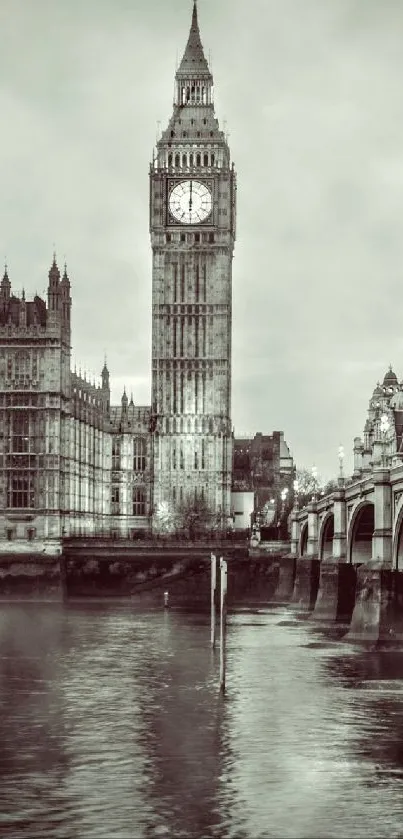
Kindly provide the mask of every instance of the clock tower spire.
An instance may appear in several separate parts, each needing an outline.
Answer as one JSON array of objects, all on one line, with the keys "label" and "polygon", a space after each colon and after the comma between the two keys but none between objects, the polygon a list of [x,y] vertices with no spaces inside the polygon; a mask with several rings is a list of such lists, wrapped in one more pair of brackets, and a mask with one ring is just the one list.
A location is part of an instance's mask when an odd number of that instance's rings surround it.
[{"label": "clock tower spire", "polygon": [[208,507],[221,526],[225,527],[231,510],[232,453],[231,385],[232,261],[235,239],[236,178],[228,144],[215,115],[213,97],[213,78],[205,56],[200,34],[196,2],[194,2],[190,32],[182,59],[176,72],[173,112],[168,125],[158,141],[150,169],[150,230],[153,260],[152,277],[152,391],[154,480],[153,485],[153,514],[163,502],[174,508],[200,500]]}]

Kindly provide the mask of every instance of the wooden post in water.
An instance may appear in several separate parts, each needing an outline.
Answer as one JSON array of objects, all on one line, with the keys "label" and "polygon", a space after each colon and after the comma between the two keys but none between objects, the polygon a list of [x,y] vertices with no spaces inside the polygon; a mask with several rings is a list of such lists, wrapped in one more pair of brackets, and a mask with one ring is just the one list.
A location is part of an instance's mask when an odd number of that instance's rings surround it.
[{"label": "wooden post in water", "polygon": [[220,656],[220,691],[223,695],[225,692],[226,660],[226,626],[227,604],[227,563],[221,556],[220,561],[220,569],[221,573],[220,578]]},{"label": "wooden post in water", "polygon": [[216,556],[211,553],[211,646],[214,650],[215,644],[216,618],[215,602],[216,582]]}]

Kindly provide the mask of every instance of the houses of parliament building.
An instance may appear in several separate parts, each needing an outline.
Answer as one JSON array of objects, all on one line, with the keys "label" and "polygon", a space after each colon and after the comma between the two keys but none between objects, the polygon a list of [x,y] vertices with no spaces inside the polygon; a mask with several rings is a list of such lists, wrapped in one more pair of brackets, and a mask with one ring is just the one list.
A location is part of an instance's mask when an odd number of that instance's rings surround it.
[{"label": "houses of parliament building", "polygon": [[[233,435],[231,417],[232,264],[236,222],[236,178],[228,144],[215,116],[212,77],[201,43],[195,2],[188,41],[176,75],[173,114],[156,147],[150,167],[150,230],[152,253],[152,381],[150,406],[136,406],[124,392],[119,406],[111,405],[109,373],[105,362],[98,386],[71,370],[71,288],[66,266],[61,273],[55,256],[49,271],[47,299],[14,296],[6,267],[0,286],[0,540],[59,540],[63,535],[110,534],[128,535],[156,527],[156,511],[201,498],[223,528],[233,516]],[[277,454],[285,476],[292,476],[292,461],[283,438]]]}]

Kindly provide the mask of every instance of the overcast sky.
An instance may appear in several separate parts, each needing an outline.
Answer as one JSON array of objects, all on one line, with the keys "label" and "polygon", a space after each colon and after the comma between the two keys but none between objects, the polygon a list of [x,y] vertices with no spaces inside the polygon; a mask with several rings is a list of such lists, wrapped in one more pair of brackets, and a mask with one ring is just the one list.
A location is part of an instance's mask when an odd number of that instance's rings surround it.
[{"label": "overcast sky", "polygon": [[[211,52],[218,118],[226,124],[238,176],[238,231],[234,262],[233,307],[233,417],[236,433],[283,430],[298,465],[309,467],[314,463],[326,478],[337,472],[339,444],[346,448],[346,464],[351,470],[353,437],[362,434],[369,397],[391,361],[400,380],[403,373],[403,150],[403,2],[379,0],[199,0],[199,20],[206,56]],[[113,400],[119,400],[125,383],[136,404],[150,404],[151,260],[148,226],[148,169],[159,123],[165,128],[171,113],[176,59],[183,54],[191,19],[192,0],[0,0],[0,103],[1,125],[0,184],[0,251],[7,259],[14,292],[44,293],[54,244],[60,265],[66,257],[73,295],[73,356],[77,364],[98,377],[106,352],[111,375]]]}]

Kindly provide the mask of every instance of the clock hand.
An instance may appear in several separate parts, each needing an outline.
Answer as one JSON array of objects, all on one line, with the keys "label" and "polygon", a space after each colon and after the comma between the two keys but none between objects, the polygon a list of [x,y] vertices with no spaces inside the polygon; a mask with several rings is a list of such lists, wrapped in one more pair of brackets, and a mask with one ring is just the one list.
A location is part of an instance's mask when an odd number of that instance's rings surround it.
[{"label": "clock hand", "polygon": [[192,204],[192,181],[190,181],[190,189],[189,206],[189,212],[191,212]]}]

